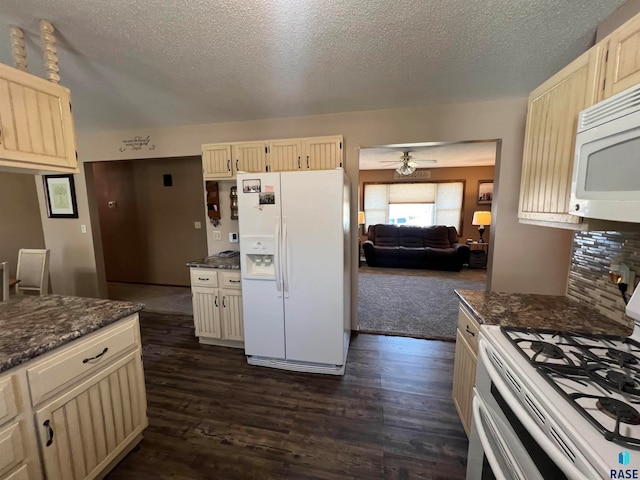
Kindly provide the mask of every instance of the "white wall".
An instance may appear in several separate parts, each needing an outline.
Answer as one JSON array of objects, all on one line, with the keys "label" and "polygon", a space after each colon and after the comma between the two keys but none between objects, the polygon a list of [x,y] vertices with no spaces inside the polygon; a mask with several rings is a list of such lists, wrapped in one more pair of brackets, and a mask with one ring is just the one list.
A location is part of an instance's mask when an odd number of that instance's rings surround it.
[{"label": "white wall", "polygon": [[[517,219],[517,212],[527,100],[523,98],[493,101],[394,109],[204,125],[148,130],[78,133],[78,150],[81,162],[86,161],[187,156],[200,154],[200,144],[229,141],[239,141],[344,134],[346,159],[345,167],[353,185],[358,185],[359,148],[373,145],[433,141],[501,139],[501,150],[497,167],[492,208],[494,221],[492,228],[493,243],[490,256],[490,288],[495,291],[536,293],[561,295],[565,294],[572,234],[567,231],[520,224]],[[54,282],[58,287],[56,293],[75,294],[97,294],[97,287],[89,292],[88,286],[98,285],[96,264],[92,256],[91,235],[81,235],[79,225],[68,229],[59,229],[42,218],[47,244],[63,245],[80,253],[63,262],[52,262],[52,276],[94,277],[80,288],[77,282]],[[357,299],[357,188],[352,193],[352,247],[353,267],[352,291]],[[88,205],[82,172],[77,177],[78,202],[81,218],[77,223],[96,222],[95,218],[87,219]],[[143,137],[150,135],[154,150],[120,151],[124,141],[137,135]],[[357,302],[353,302],[352,312],[357,312]]]}]

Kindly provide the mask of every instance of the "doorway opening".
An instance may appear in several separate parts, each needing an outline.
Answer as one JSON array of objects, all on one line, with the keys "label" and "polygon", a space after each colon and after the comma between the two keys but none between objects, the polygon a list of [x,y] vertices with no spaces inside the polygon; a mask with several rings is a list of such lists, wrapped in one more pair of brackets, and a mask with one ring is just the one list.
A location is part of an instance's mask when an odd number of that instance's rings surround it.
[{"label": "doorway opening", "polygon": [[205,214],[200,156],[190,157],[96,162],[86,163],[85,168],[91,172],[87,177],[91,199],[99,220],[99,246],[102,251],[108,298],[144,303],[148,312],[192,315],[189,269],[185,263],[206,256],[207,248]]},{"label": "doorway opening", "polygon": [[[489,224],[484,226],[483,236],[484,242],[480,242],[478,227],[473,221],[475,212],[491,212],[493,193],[487,194],[489,183],[493,186],[500,145],[498,140],[447,142],[433,142],[376,146],[360,149],[359,172],[359,227],[361,261],[358,273],[358,327],[361,332],[455,341],[458,300],[454,290],[486,290],[490,261],[491,236]],[[379,264],[372,258],[364,259],[364,243],[369,239],[368,232],[372,227],[371,239],[375,242],[375,225],[396,225],[399,230],[410,226],[432,228],[456,227],[457,237],[450,245],[461,244],[473,251],[468,257],[476,260],[482,256],[485,263],[467,260],[461,268],[444,264],[432,270],[425,259],[426,249],[434,247],[426,240],[421,244],[402,245],[393,243],[386,252],[389,256],[413,254],[416,261],[409,265],[391,260]]]}]

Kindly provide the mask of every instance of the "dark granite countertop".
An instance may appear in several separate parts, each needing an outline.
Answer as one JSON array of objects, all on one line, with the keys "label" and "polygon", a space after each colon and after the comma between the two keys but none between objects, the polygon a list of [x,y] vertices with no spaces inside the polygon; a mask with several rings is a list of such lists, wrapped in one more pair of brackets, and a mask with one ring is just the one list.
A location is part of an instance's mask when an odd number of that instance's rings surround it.
[{"label": "dark granite countertop", "polygon": [[0,302],[0,372],[7,370],[117,321],[144,308],[142,304],[91,298],[55,295],[44,296],[15,296],[6,302]]},{"label": "dark granite countertop", "polygon": [[552,329],[582,333],[600,334],[620,336],[630,336],[634,326],[630,319],[628,325],[624,325],[602,314],[592,307],[583,305],[564,296],[557,296],[526,294],[516,294],[469,290],[455,290],[461,300],[479,319],[483,324],[504,326],[527,327],[543,329]]},{"label": "dark granite countertop", "polygon": [[226,269],[240,269],[240,256],[238,255],[234,257],[223,258],[216,255],[212,255],[202,259],[191,261],[186,264],[189,267],[207,268]]}]

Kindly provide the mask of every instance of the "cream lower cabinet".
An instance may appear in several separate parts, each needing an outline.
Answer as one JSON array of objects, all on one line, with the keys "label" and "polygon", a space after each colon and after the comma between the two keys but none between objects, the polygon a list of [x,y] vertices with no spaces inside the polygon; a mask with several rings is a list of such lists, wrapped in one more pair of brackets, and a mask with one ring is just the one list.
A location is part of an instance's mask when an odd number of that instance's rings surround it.
[{"label": "cream lower cabinet", "polygon": [[130,353],[56,399],[36,411],[36,422],[46,477],[50,480],[58,479],[63,480],[94,478],[101,472],[139,436],[147,425],[145,392],[140,350]]},{"label": "cream lower cabinet", "polygon": [[75,480],[102,477],[141,440],[143,430],[148,425],[146,395],[142,362],[138,318],[136,314],[25,363],[0,375],[0,480],[53,479]]},{"label": "cream lower cabinet", "polygon": [[195,333],[201,343],[242,348],[244,347],[241,282],[240,273],[206,268],[191,268],[191,286]]},{"label": "cream lower cabinet", "polygon": [[69,173],[79,172],[76,151],[75,133],[71,111],[69,90],[62,86],[8,66],[0,64],[0,169],[40,173],[54,172]]},{"label": "cream lower cabinet", "polygon": [[472,407],[473,389],[475,382],[477,359],[479,324],[472,314],[461,304],[459,308],[458,325],[456,336],[456,345],[454,367],[453,392],[453,398],[455,406],[467,436],[469,436],[471,427],[472,415]]}]

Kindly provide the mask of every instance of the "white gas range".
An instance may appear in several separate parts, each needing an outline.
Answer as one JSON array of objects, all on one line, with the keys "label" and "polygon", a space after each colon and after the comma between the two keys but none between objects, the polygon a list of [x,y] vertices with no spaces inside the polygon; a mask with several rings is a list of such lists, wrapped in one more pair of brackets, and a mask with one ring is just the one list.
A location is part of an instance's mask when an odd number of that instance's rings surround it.
[{"label": "white gas range", "polygon": [[[473,422],[468,456],[467,479],[579,479],[640,478],[640,327],[636,326],[633,335],[625,338],[510,327],[482,326],[479,339],[478,364],[473,403]],[[640,322],[640,294],[633,297],[627,308],[627,314]]]}]

